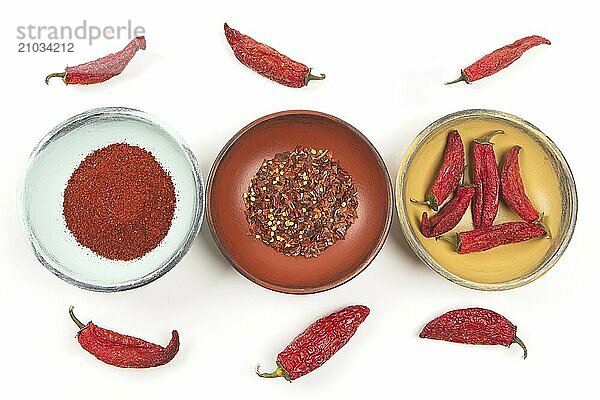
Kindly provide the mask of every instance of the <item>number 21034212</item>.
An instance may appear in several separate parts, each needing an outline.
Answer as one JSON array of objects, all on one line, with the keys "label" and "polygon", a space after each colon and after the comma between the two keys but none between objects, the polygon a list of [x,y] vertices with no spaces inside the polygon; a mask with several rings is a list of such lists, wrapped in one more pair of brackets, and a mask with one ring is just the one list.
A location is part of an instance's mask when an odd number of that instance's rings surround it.
[{"label": "number 21034212", "polygon": [[18,53],[41,53],[45,52],[64,53],[70,53],[74,52],[74,43],[68,42],[69,43],[61,42],[51,42],[47,43],[41,42],[19,42],[18,45]]}]

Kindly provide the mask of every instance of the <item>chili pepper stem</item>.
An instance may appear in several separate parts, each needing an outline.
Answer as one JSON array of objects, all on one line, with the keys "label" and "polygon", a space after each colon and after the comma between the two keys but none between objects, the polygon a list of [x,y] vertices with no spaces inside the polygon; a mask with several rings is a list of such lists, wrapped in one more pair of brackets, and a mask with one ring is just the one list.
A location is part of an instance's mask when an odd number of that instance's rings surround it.
[{"label": "chili pepper stem", "polygon": [[495,144],[489,141],[495,136],[499,134],[503,134],[506,133],[502,130],[495,130],[490,132],[489,132],[484,136],[480,139],[475,139],[475,141],[482,144],[487,144],[492,145]]},{"label": "chili pepper stem", "polygon": [[431,207],[431,203],[428,201],[420,201],[415,199],[411,197],[409,200],[410,200],[410,202],[420,205],[423,205]]},{"label": "chili pepper stem", "polygon": [[552,239],[552,236],[550,231],[547,226],[543,223],[544,215],[543,211],[539,216],[537,220],[533,222],[536,226],[537,225],[546,232],[546,234],[545,238],[548,239]]},{"label": "chili pepper stem", "polygon": [[518,344],[523,350],[524,351],[523,358],[524,359],[528,358],[527,357],[527,349],[524,343],[520,338],[515,335],[511,344],[514,343]]},{"label": "chili pepper stem", "polygon": [[460,247],[460,236],[457,234],[446,234],[448,235],[444,235],[438,236],[436,237],[436,241],[440,240],[440,239],[452,244],[456,252]]},{"label": "chili pepper stem", "polygon": [[463,81],[469,84],[471,83],[468,79],[464,72],[464,70],[461,70],[461,76],[458,78],[452,81],[446,82],[445,85],[448,85],[456,83]]},{"label": "chili pepper stem", "polygon": [[439,205],[437,200],[433,194],[432,193],[428,193],[425,197],[425,201],[420,201],[413,198],[408,199],[413,203],[430,207],[432,210],[437,211]]},{"label": "chili pepper stem", "polygon": [[58,77],[62,79],[65,84],[66,84],[66,72],[64,71],[65,72],[56,73],[52,73],[48,75],[45,79],[45,83],[48,85],[49,84],[49,80],[54,77]]},{"label": "chili pepper stem", "polygon": [[74,306],[71,305],[69,308],[69,314],[74,323],[77,325],[80,330],[84,329],[87,325],[84,324],[75,316],[73,311],[74,307]]},{"label": "chili pepper stem", "polygon": [[259,377],[266,378],[274,378],[283,377],[287,380],[291,382],[291,379],[289,378],[289,374],[283,367],[279,361],[276,362],[277,366],[276,370],[270,373],[264,373],[260,372],[260,365],[256,365],[256,372]]},{"label": "chili pepper stem", "polygon": [[314,75],[311,73],[312,69],[309,69],[309,71],[307,75],[305,77],[305,83],[304,81],[305,86],[307,85],[309,81],[314,80],[322,80],[326,78],[325,74]]}]

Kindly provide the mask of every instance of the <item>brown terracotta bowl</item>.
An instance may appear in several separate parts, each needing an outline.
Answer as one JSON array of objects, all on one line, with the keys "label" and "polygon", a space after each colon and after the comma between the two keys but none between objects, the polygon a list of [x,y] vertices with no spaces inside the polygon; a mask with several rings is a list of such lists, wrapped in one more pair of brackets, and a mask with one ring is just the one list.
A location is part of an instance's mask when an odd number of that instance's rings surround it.
[{"label": "brown terracotta bowl", "polygon": [[[208,180],[207,201],[207,212],[209,227],[220,250],[230,263],[243,275],[252,281],[266,288],[284,293],[303,294],[314,293],[327,290],[343,284],[363,271],[378,253],[388,234],[392,216],[392,190],[391,183],[384,161],[366,137],[349,124],[335,117],[317,111],[281,111],[261,118],[249,124],[233,137],[219,154],[213,166]],[[278,153],[292,150],[298,145],[329,150],[351,176],[358,191],[358,218],[348,230],[345,239],[339,241],[315,258],[292,257],[279,253],[250,235],[242,197],[253,177],[265,159],[270,159]]]}]

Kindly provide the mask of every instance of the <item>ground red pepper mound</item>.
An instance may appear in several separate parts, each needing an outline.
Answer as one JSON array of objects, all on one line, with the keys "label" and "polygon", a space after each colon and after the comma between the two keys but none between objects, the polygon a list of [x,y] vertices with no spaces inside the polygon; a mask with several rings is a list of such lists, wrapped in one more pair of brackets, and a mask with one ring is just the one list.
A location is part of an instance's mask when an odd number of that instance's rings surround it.
[{"label": "ground red pepper mound", "polygon": [[166,235],[171,225],[176,202],[175,190],[171,179],[151,153],[139,147],[121,143],[116,143],[95,151],[84,159],[73,173],[64,192],[63,213],[67,226],[77,242],[101,256],[115,260],[131,260],[141,257],[158,246]]},{"label": "ground red pepper mound", "polygon": [[351,177],[332,156],[329,151],[298,146],[295,150],[277,154],[273,159],[265,160],[252,180],[243,198],[246,208],[245,212],[250,232],[257,239],[288,256],[316,257],[338,240],[343,240],[348,229],[356,219],[358,203],[357,192]]}]

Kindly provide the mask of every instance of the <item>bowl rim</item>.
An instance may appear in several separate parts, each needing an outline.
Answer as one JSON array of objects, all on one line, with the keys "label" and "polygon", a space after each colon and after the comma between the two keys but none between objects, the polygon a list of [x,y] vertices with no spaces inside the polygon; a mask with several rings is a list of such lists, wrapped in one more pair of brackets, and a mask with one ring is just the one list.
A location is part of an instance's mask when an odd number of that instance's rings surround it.
[{"label": "bowl rim", "polygon": [[[552,268],[565,251],[572,238],[576,223],[578,208],[578,197],[574,177],[568,162],[556,144],[536,126],[521,118],[505,112],[487,109],[467,109],[449,114],[434,121],[420,132],[413,140],[403,155],[396,179],[396,208],[402,232],[404,236],[414,253],[427,265],[441,276],[450,281],[467,288],[486,291],[496,291],[512,289],[523,286],[536,280]],[[405,189],[405,180],[408,164],[417,148],[435,131],[443,125],[455,120],[467,117],[481,117],[481,116],[504,119],[511,123],[527,128],[546,141],[554,152],[565,172],[567,181],[572,188],[569,200],[572,211],[572,217],[569,222],[565,237],[554,253],[541,267],[526,275],[507,282],[489,283],[477,282],[465,279],[448,271],[432,259],[427,252],[423,250],[411,227],[407,217],[407,212],[403,201]]]},{"label": "bowl rim", "polygon": [[[311,110],[285,110],[266,115],[257,119],[240,129],[225,145],[219,153],[212,166],[208,177],[206,193],[207,207],[207,220],[210,231],[218,248],[227,261],[243,276],[252,282],[272,291],[287,294],[298,294],[305,295],[318,293],[330,290],[342,285],[353,279],[366,269],[380,252],[389,234],[393,216],[393,190],[390,176],[383,158],[368,138],[352,125],[337,117],[323,112]],[[300,288],[286,287],[269,283],[246,272],[229,254],[225,248],[216,230],[215,222],[212,212],[211,198],[214,179],[224,157],[240,138],[257,126],[267,121],[289,115],[310,116],[318,116],[329,120],[344,127],[366,144],[369,150],[376,160],[383,174],[386,182],[387,200],[387,208],[386,223],[374,249],[360,266],[350,274],[342,279],[335,280],[326,284],[307,288]]]},{"label": "bowl rim", "polygon": [[[17,192],[17,202],[18,218],[22,233],[29,244],[39,262],[55,275],[61,279],[77,287],[87,290],[98,292],[116,292],[134,289],[145,285],[154,281],[168,272],[182,259],[189,250],[198,234],[204,218],[205,208],[205,188],[202,174],[195,156],[183,138],[170,126],[158,118],[141,110],[118,106],[110,106],[91,109],[75,115],[61,122],[42,138],[31,152],[19,184]],[[81,281],[53,267],[47,260],[35,236],[27,224],[25,186],[31,167],[37,155],[53,141],[68,133],[72,124],[85,124],[87,119],[97,116],[108,116],[106,115],[120,116],[145,121],[160,128],[166,134],[172,137],[182,150],[191,168],[196,186],[195,211],[192,225],[185,238],[184,242],[177,250],[162,266],[147,274],[126,284],[100,285]]]}]

